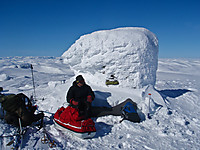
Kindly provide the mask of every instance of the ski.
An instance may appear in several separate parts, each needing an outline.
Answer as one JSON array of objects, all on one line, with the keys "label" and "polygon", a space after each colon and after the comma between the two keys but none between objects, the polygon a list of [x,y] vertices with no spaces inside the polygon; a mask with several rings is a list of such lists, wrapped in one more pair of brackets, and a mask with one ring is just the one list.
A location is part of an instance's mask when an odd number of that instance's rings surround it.
[{"label": "ski", "polygon": [[12,149],[14,150],[18,150],[19,148],[20,146],[21,148],[23,138],[22,140],[23,136],[20,135],[20,134],[15,137],[15,142],[14,140]]},{"label": "ski", "polygon": [[20,133],[20,130],[16,131],[18,132],[12,135],[8,135],[2,136],[0,137],[12,137],[14,138],[5,145],[7,146],[11,146],[13,143],[13,145],[12,149],[16,150],[20,147],[21,147],[23,143],[23,139],[25,134],[26,133],[28,128],[23,129]]},{"label": "ski", "polygon": [[[25,128],[21,130],[21,133],[20,131],[20,127],[14,134],[6,135],[1,135],[0,137],[2,138],[13,137],[12,140],[11,140],[5,145],[7,146],[11,146],[13,143],[13,148],[11,149],[18,149],[21,144],[22,147],[23,143],[24,136],[29,128],[33,126],[26,126],[28,127],[23,127]],[[35,124],[34,126],[38,127],[38,130],[37,128],[36,132],[40,130],[42,128],[41,125],[42,124]]]},{"label": "ski", "polygon": [[[12,149],[17,150],[18,150],[19,146],[21,150],[23,143],[23,138],[25,137],[23,137],[26,132],[28,128],[26,128],[22,129],[21,120],[19,117],[19,127],[17,133],[19,133],[15,136],[15,140],[14,140]],[[7,143],[10,144],[10,143],[11,142]]]},{"label": "ski", "polygon": [[15,141],[15,139],[12,139],[11,141],[6,144],[6,146],[8,146],[12,145]]},{"label": "ski", "polygon": [[17,135],[19,133],[14,133],[16,134],[6,135],[1,135],[0,138],[13,137]]},{"label": "ski", "polygon": [[17,140],[13,137],[20,135],[18,134],[13,134],[15,135],[11,135],[1,136],[2,137],[12,137],[14,138],[5,145],[7,146],[11,146],[9,145],[15,144],[13,143]]}]

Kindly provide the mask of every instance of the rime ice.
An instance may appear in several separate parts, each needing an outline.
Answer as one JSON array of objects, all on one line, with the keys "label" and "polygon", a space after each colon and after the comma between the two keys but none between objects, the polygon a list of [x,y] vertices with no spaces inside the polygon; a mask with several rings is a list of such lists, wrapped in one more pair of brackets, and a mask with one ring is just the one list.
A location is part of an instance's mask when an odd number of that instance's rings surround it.
[{"label": "rime ice", "polygon": [[156,81],[156,75],[158,60],[158,41],[155,35],[147,29],[143,28],[129,27],[124,28],[119,28],[111,30],[104,30],[81,36],[66,52],[62,55],[64,62],[70,65],[72,69],[79,71],[86,72],[90,72],[91,74],[100,73],[106,78],[107,76],[114,75],[118,78],[121,87],[141,88],[149,84],[154,85]]}]

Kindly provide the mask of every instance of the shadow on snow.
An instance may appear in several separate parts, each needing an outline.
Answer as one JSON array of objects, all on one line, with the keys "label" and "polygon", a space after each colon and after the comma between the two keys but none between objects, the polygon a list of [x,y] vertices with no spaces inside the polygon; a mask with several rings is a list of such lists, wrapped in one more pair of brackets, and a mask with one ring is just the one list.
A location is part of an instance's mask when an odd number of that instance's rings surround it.
[{"label": "shadow on snow", "polygon": [[168,97],[173,98],[179,97],[180,96],[188,92],[193,92],[191,90],[185,89],[167,89],[163,90],[159,90],[161,91],[157,90],[160,95],[165,99]]}]

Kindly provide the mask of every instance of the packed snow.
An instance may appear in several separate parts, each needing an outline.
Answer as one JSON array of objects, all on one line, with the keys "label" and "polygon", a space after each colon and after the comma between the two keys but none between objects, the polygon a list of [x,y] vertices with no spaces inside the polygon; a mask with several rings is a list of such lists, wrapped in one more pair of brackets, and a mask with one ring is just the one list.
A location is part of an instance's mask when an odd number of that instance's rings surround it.
[{"label": "packed snow", "polygon": [[[153,149],[162,150],[199,149],[200,145],[200,123],[200,80],[199,76],[200,72],[200,60],[184,59],[158,59],[158,66],[157,75],[155,86],[149,85],[139,89],[134,89],[129,87],[113,86],[105,86],[105,79],[98,76],[94,76],[91,72],[79,72],[69,65],[63,62],[62,57],[58,58],[52,57],[10,57],[6,58],[0,58],[0,86],[4,88],[3,93],[23,93],[29,96],[34,95],[32,76],[30,65],[33,64],[33,73],[35,84],[35,96],[37,100],[38,110],[45,110],[45,115],[51,117],[60,106],[67,106],[65,95],[71,85],[76,75],[81,74],[85,77],[86,82],[91,86],[95,93],[96,97],[92,105],[104,106],[109,105],[114,106],[128,98],[130,98],[137,103],[141,112],[140,115],[144,114],[142,123],[134,123],[127,121],[120,123],[121,117],[109,116],[93,118],[96,124],[97,133],[95,137],[91,139],[82,140],[74,136],[70,133],[63,133],[55,128],[53,121],[45,117],[46,126],[47,130],[52,134],[56,141],[57,147],[53,148],[49,148],[47,144],[42,144],[41,139],[43,136],[42,130],[38,131],[33,127],[29,129],[24,138],[23,147],[25,149],[77,149],[84,150],[89,149],[93,150],[128,149],[146,150]],[[14,133],[16,128],[7,124],[2,120],[0,120],[0,135],[8,135]],[[148,111],[148,107],[149,93],[151,93],[153,119],[148,119],[147,115]],[[11,137],[1,138],[0,145],[1,149],[11,149],[12,146],[5,146],[11,139]],[[153,109],[153,104],[163,105],[158,111]]]},{"label": "packed snow", "polygon": [[[72,69],[84,72],[88,72],[96,77],[105,79],[112,75],[116,76],[120,84],[120,87],[125,87],[140,88],[145,86],[149,84],[154,85],[156,81],[156,74],[158,59],[158,41],[156,36],[150,31],[144,28],[132,27],[127,27],[123,28],[119,28],[110,30],[97,31],[90,34],[84,35],[79,38],[62,56],[65,63],[69,65]],[[104,85],[104,80],[101,82],[97,80],[99,84]]]}]

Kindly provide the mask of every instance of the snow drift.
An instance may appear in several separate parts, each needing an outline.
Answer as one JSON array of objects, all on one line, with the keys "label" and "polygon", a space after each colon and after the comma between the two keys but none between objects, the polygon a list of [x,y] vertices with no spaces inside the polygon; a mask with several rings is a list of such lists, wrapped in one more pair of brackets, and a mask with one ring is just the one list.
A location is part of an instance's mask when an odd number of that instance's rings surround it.
[{"label": "snow drift", "polygon": [[109,30],[105,30],[94,32],[90,34],[84,35],[79,38],[62,56],[64,63],[69,64],[71,67],[73,69],[80,72],[88,72],[92,74],[99,73],[101,74],[100,78],[105,78],[105,79],[111,75],[115,75],[117,77],[121,87],[141,88],[149,84],[154,85],[156,81],[156,75],[158,60],[158,41],[155,35],[147,29],[143,28],[129,27],[124,28],[120,28]]}]

